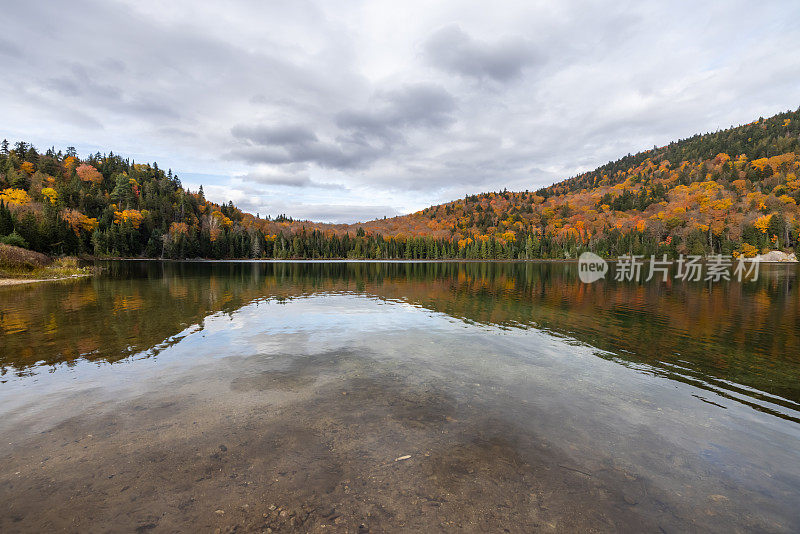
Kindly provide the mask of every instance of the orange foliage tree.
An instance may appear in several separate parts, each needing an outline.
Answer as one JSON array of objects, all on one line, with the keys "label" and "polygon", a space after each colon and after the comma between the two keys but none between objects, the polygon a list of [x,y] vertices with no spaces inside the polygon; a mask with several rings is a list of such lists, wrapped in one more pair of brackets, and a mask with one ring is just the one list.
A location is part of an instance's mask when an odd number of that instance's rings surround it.
[{"label": "orange foliage tree", "polygon": [[83,181],[98,184],[102,182],[103,178],[102,174],[94,167],[91,165],[84,163],[77,167],[76,172],[79,178]]},{"label": "orange foliage tree", "polygon": [[62,219],[69,225],[76,234],[79,234],[81,230],[90,232],[98,227],[98,222],[96,218],[89,218],[78,210],[70,209],[65,209],[61,215]]}]

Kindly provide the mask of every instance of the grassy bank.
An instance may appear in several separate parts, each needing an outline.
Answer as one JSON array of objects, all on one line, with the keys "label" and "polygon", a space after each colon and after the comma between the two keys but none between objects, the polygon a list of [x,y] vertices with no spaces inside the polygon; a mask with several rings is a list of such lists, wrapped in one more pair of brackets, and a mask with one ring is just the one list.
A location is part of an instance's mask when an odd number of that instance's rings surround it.
[{"label": "grassy bank", "polygon": [[0,280],[18,280],[22,281],[49,280],[91,275],[94,271],[93,267],[81,267],[76,257],[63,257],[54,259],[46,255],[15,246],[0,244]]}]

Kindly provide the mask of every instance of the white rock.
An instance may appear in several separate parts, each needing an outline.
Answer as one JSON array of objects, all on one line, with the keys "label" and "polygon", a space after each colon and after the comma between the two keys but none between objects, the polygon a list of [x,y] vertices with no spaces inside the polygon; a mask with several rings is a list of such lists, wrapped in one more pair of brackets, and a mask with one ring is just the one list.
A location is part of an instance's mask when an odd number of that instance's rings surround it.
[{"label": "white rock", "polygon": [[754,261],[769,262],[798,262],[797,258],[795,253],[788,254],[784,252],[776,250],[774,250],[767,253],[759,255],[753,258]]}]

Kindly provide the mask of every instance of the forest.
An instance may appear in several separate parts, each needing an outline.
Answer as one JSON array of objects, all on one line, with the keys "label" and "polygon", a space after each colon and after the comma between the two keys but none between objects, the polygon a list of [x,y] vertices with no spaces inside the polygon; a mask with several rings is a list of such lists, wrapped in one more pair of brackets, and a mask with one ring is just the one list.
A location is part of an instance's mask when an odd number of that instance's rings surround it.
[{"label": "forest", "polygon": [[608,258],[627,254],[676,256],[680,254],[751,256],[774,249],[793,251],[800,238],[800,109],[721,131],[695,136],[621,158],[593,170],[535,191],[480,193],[403,216],[346,225],[294,220],[284,215],[264,218],[243,212],[231,203],[219,204],[206,200],[202,187],[195,193],[184,188],[178,176],[154,163],[137,163],[112,152],[79,157],[74,148],[39,150],[28,142],[3,140],[0,150],[0,242],[49,254],[103,257],[206,258],[523,259],[548,258],[571,259],[588,250]]}]

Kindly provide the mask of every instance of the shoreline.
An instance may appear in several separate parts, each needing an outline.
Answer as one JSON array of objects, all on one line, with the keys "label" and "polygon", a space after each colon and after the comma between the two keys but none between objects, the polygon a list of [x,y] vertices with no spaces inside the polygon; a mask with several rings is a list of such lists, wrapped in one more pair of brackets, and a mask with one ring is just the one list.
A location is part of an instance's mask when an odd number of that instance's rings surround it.
[{"label": "shoreline", "polygon": [[79,274],[62,277],[52,278],[38,278],[34,279],[14,278],[0,278],[0,287],[5,286],[21,285],[22,284],[44,282],[70,280],[92,276],[92,274],[89,273],[85,274]]},{"label": "shoreline", "polygon": [[[533,258],[529,259],[507,258],[476,259],[456,258],[426,259],[411,259],[397,258],[393,259],[345,258],[288,258],[284,259],[266,258],[228,258],[222,259],[200,258],[147,258],[125,257],[97,257],[89,261],[139,261],[172,262],[213,263],[486,263],[490,262],[497,263],[579,263],[579,258],[562,259],[558,258]],[[763,264],[796,264],[800,262],[788,260],[769,260],[753,258],[744,258],[745,261],[752,262],[758,261]],[[602,258],[607,262],[618,262],[620,258]],[[704,258],[700,261],[704,263],[709,259]],[[649,261],[649,258],[643,258],[643,261]]]}]

